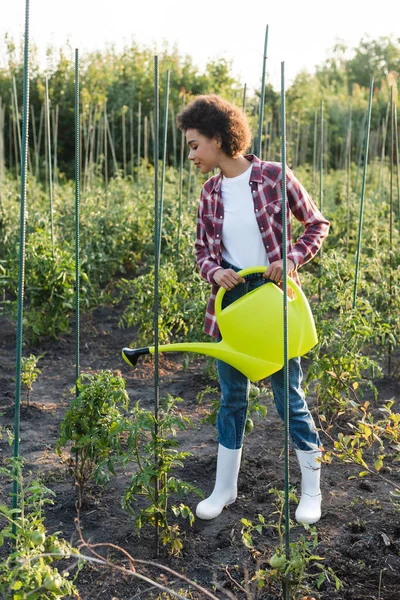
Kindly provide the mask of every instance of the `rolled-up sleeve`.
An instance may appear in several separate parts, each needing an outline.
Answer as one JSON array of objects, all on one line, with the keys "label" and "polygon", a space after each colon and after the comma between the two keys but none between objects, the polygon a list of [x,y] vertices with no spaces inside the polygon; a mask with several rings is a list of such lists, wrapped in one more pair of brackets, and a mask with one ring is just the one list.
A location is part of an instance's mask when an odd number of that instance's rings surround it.
[{"label": "rolled-up sleeve", "polygon": [[202,278],[209,283],[215,284],[213,277],[214,273],[220,268],[221,268],[217,260],[215,252],[210,246],[210,242],[207,236],[205,224],[203,216],[204,212],[204,192],[202,192],[199,202],[197,212],[195,250],[196,262]]}]

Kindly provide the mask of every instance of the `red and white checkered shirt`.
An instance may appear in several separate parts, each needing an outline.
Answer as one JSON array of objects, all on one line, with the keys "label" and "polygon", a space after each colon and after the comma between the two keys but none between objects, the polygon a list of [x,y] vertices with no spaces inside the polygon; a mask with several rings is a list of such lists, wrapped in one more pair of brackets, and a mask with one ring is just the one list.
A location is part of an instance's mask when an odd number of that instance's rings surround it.
[{"label": "red and white checkered shirt", "polygon": [[[222,258],[221,249],[222,232],[224,217],[224,210],[221,193],[222,174],[220,173],[208,180],[203,186],[197,210],[197,227],[195,247],[196,261],[203,279],[213,285],[206,311],[204,329],[205,333],[218,338],[219,332],[214,309],[215,297],[219,286],[215,284],[213,277],[216,270],[220,267]],[[312,259],[319,249],[329,230],[329,223],[320,212],[305,189],[296,178],[291,170],[286,168],[288,206],[287,211],[287,237],[288,243],[287,256],[296,266],[296,271],[292,277],[299,284],[297,268]],[[257,223],[270,263],[282,259],[282,170],[280,162],[263,162],[254,155],[247,155],[246,159],[253,163],[249,183],[251,187]],[[291,237],[290,213],[304,225],[304,231],[293,245]]]}]

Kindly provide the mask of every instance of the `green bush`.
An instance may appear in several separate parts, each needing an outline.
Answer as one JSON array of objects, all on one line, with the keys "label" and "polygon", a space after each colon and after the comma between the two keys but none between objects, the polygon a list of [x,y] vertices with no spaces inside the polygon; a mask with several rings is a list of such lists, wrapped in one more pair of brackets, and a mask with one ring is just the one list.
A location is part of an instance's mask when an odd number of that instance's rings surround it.
[{"label": "green bush", "polygon": [[103,483],[109,479],[109,472],[114,473],[114,464],[119,458],[121,438],[127,426],[126,413],[129,403],[129,398],[125,388],[125,381],[121,376],[115,375],[108,369],[95,374],[82,374],[78,381],[78,395],[73,399],[60,427],[60,433],[56,447],[58,454],[62,454],[62,449],[71,443],[70,454],[67,460],[70,472],[78,489],[78,502],[81,506],[86,486],[91,477]]}]

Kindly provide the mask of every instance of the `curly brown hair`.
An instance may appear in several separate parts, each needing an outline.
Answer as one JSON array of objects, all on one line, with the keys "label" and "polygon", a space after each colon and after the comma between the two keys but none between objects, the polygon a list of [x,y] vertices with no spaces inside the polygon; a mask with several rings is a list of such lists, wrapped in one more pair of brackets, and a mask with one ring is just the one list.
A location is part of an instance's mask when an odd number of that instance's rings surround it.
[{"label": "curly brown hair", "polygon": [[215,94],[199,95],[180,112],[177,117],[177,125],[180,130],[185,131],[189,129],[196,129],[203,135],[209,138],[218,138],[221,142],[221,149],[230,157],[235,158],[240,154],[245,152],[250,145],[251,139],[251,133],[248,121],[244,113],[237,107]]}]

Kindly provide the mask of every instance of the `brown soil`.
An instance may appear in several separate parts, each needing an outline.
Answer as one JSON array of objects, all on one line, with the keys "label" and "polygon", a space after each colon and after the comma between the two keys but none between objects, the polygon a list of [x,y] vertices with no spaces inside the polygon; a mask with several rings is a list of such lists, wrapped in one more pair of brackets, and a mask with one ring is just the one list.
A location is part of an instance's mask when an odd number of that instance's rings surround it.
[{"label": "brown soil", "polygon": [[[275,530],[269,527],[262,536],[254,536],[258,552],[250,552],[241,541],[241,519],[245,518],[255,523],[260,512],[268,522],[275,522],[272,488],[284,489],[283,427],[269,398],[267,398],[268,412],[266,419],[256,419],[253,431],[246,437],[237,501],[223,512],[219,518],[208,522],[197,519],[191,528],[185,519],[179,522],[183,535],[183,551],[180,557],[170,557],[162,546],[156,559],[154,529],[144,527],[140,539],[136,534],[132,518],[121,509],[121,497],[128,476],[121,473],[102,489],[94,485],[80,516],[84,539],[93,543],[113,543],[124,549],[133,557],[167,566],[212,591],[219,597],[226,597],[223,588],[237,598],[281,598],[277,587],[258,591],[254,582],[249,582],[259,565],[268,570],[268,561],[278,544]],[[400,514],[390,500],[391,486],[380,478],[350,478],[359,472],[359,468],[335,462],[322,468],[323,516],[317,527],[319,545],[316,552],[341,580],[344,586],[336,593],[332,579],[310,595],[316,598],[346,600],[394,600],[400,597]],[[21,406],[21,434],[20,453],[25,459],[25,471],[42,472],[46,485],[56,492],[55,504],[46,509],[46,526],[49,532],[62,531],[65,538],[77,543],[75,493],[65,466],[54,451],[60,423],[68,406],[74,381],[75,340],[73,333],[60,340],[25,349],[24,353],[45,354],[38,364],[42,372],[34,387],[30,406]],[[181,355],[160,355],[160,395],[170,394],[184,398],[180,410],[192,419],[194,427],[179,434],[180,448],[193,453],[176,475],[207,493],[212,490],[217,448],[216,433],[213,426],[202,422],[209,399],[199,403],[196,397],[207,385],[218,385],[207,376],[206,359],[195,356],[185,368]],[[133,405],[139,399],[143,408],[151,409],[154,402],[153,361],[142,361],[134,371],[121,359],[121,348],[134,340],[134,330],[118,329],[119,309],[101,307],[81,320],[81,372],[93,372],[105,369],[121,372],[127,382],[127,389]],[[79,575],[77,583],[83,600],[143,598],[157,597],[158,592],[149,584],[114,570],[86,566]],[[0,424],[13,428],[15,385],[15,325],[1,316],[0,361]],[[137,571],[191,598],[206,597],[175,576],[149,565],[136,565]],[[399,381],[385,377],[377,381],[380,405],[393,397],[399,407]],[[299,488],[299,472],[293,453],[290,457],[291,484]],[[399,463],[390,464],[386,475],[400,487]],[[12,451],[3,438],[0,442],[0,465]],[[306,533],[301,527],[293,527],[291,534],[292,541]],[[8,504],[10,490],[2,486],[0,502]],[[194,494],[184,501],[194,510],[198,498]],[[114,562],[123,561],[122,555],[112,549],[109,555]],[[324,448],[330,448],[329,440],[323,439]],[[295,504],[290,509],[294,518]]]}]

